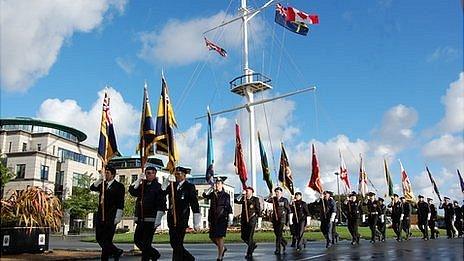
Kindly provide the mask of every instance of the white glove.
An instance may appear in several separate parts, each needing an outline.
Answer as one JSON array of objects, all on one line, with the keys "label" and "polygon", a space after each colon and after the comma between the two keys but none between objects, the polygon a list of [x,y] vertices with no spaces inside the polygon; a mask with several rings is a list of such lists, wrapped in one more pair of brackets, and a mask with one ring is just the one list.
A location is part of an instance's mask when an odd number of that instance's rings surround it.
[{"label": "white glove", "polygon": [[117,209],[114,220],[114,225],[118,224],[122,219],[123,210],[121,209]]},{"label": "white glove", "polygon": [[336,223],[338,223],[338,219],[336,217],[334,221]]},{"label": "white glove", "polygon": [[234,217],[232,213],[228,215],[228,224],[229,226],[233,225],[233,219]]},{"label": "white glove", "polygon": [[330,218],[330,222],[334,222],[335,221],[336,213],[332,213]]},{"label": "white glove", "polygon": [[306,219],[307,223],[306,225],[309,226],[311,221],[311,217],[309,216],[308,215]]},{"label": "white glove", "polygon": [[200,230],[201,214],[202,213],[195,213],[193,214],[193,218],[194,230],[196,231]]},{"label": "white glove", "polygon": [[454,214],[453,218],[453,222],[456,222],[456,216]]},{"label": "white glove", "polygon": [[207,195],[207,196],[211,194],[214,190],[214,189],[215,188],[211,187],[209,188],[205,191],[205,195]]},{"label": "white glove", "polygon": [[431,217],[431,213],[428,213],[427,217],[427,221],[429,221]]},{"label": "white glove", "polygon": [[289,225],[293,225],[293,215],[295,214],[291,213],[289,215]]},{"label": "white glove", "polygon": [[93,184],[93,186],[98,187],[103,181],[103,176],[101,173],[98,178]]},{"label": "white glove", "polygon": [[157,211],[155,220],[154,227],[155,229],[159,226],[161,225],[161,221],[163,216],[164,216],[165,212],[163,211]]},{"label": "white glove", "polygon": [[167,180],[170,182],[175,182],[176,180],[175,176],[171,174],[171,175],[168,176]]},{"label": "white glove", "polygon": [[139,173],[137,180],[132,183],[132,186],[135,188],[133,189],[137,189],[140,185],[142,180],[145,179],[145,175],[146,174],[142,173],[140,175]]},{"label": "white glove", "polygon": [[166,190],[170,184],[169,180],[167,179],[165,179],[165,180],[161,186],[162,190]]},{"label": "white glove", "polygon": [[381,221],[381,223],[384,223],[385,222],[385,218],[383,213],[380,217]]},{"label": "white glove", "polygon": [[363,224],[366,220],[366,215],[364,214],[362,214],[362,222]]},{"label": "white glove", "polygon": [[404,214],[401,214],[400,219],[400,221],[402,221],[404,216]]}]

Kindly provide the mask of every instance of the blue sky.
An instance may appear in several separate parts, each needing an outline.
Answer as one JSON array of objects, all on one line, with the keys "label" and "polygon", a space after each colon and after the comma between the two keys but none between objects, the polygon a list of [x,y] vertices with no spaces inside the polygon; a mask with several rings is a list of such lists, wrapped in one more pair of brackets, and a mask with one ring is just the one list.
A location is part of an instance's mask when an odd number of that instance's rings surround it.
[{"label": "blue sky", "polygon": [[[348,166],[352,185],[357,188],[358,153],[363,153],[368,174],[380,194],[385,193],[382,165],[383,156],[388,158],[397,192],[401,192],[398,158],[402,160],[412,182],[415,193],[433,197],[430,182],[424,177],[424,164],[428,163],[444,194],[459,198],[463,196],[457,184],[456,168],[464,168],[464,129],[463,20],[463,8],[460,1],[402,1],[392,0],[358,1],[297,1],[283,2],[304,11],[319,15],[320,24],[311,26],[307,38],[294,34],[274,23],[274,7],[269,8],[252,21],[250,32],[250,67],[273,78],[273,90],[255,98],[270,97],[312,85],[318,88],[316,93],[306,93],[266,105],[267,125],[262,106],[257,109],[257,126],[263,134],[267,151],[272,154],[266,125],[269,126],[276,164],[280,155],[279,142],[285,143],[297,186],[311,199],[316,195],[304,187],[309,178],[311,143],[316,143],[325,187],[336,190],[333,173],[338,167],[338,151],[340,147]],[[206,158],[205,121],[194,119],[204,113],[207,104],[216,111],[244,103],[241,98],[229,92],[228,82],[241,74],[241,49],[240,22],[210,33],[206,36],[226,49],[230,55],[225,59],[204,47],[202,32],[224,20],[236,16],[240,0],[230,2],[213,0],[164,2],[155,1],[98,0],[86,2],[36,1],[1,1],[1,117],[29,116],[52,120],[76,127],[89,134],[88,143],[95,145],[98,130],[103,87],[111,85],[112,109],[120,150],[127,155],[133,154],[137,138],[144,80],[148,82],[153,109],[157,106],[160,89],[160,73],[164,68],[179,125],[177,136],[182,163],[193,167],[195,173],[203,173]],[[216,172],[233,174],[234,123],[237,118],[242,126],[242,137],[247,145],[247,119],[245,113],[233,113],[215,117],[213,130],[216,154]],[[251,8],[265,4],[262,0],[249,2]],[[265,185],[260,180],[261,170],[258,165],[258,185]]]}]

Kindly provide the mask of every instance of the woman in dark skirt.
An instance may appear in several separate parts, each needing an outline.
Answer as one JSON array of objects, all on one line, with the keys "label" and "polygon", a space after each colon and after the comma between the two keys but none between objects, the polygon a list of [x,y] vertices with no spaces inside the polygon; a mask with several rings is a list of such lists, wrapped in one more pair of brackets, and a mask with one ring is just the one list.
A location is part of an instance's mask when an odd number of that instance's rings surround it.
[{"label": "woman in dark skirt", "polygon": [[209,236],[213,242],[217,247],[218,251],[218,255],[217,260],[222,260],[224,255],[227,250],[224,246],[224,237],[226,236],[226,232],[228,224],[232,224],[233,217],[232,212],[232,208],[230,202],[230,198],[229,194],[224,191],[223,186],[223,180],[218,177],[215,181],[214,185],[203,193],[203,197],[210,200],[210,207],[208,215],[209,227]]}]

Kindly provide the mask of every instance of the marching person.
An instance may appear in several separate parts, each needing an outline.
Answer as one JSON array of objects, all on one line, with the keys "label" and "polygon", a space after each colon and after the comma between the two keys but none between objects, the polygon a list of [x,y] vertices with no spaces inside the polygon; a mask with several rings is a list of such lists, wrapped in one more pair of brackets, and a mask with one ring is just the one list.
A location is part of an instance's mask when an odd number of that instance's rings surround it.
[{"label": "marching person", "polygon": [[410,203],[406,201],[405,197],[404,196],[400,198],[402,202],[403,212],[402,226],[402,230],[406,233],[406,240],[409,240],[409,238],[412,234],[410,231],[410,220],[411,210],[411,205]]},{"label": "marching person", "polygon": [[457,231],[457,235],[458,237],[462,237],[463,235],[463,214],[462,209],[459,205],[458,201],[454,200],[456,201],[453,202],[454,204],[455,219],[454,226]]},{"label": "marching person", "polygon": [[433,199],[431,198],[427,198],[427,201],[429,205],[430,211],[430,217],[428,221],[428,225],[431,231],[431,233],[430,238],[433,239],[438,238],[438,232],[436,229],[436,222],[438,217],[437,214],[437,210],[434,204],[433,203]]},{"label": "marching person", "polygon": [[345,213],[346,213],[347,219],[347,223],[348,229],[352,237],[352,241],[351,243],[352,245],[357,244],[359,244],[360,235],[358,232],[360,211],[359,210],[360,204],[357,200],[356,196],[358,195],[354,191],[349,195],[349,199],[345,200],[343,204],[343,208]]},{"label": "marching person", "polygon": [[156,249],[152,247],[152,243],[155,230],[161,224],[161,220],[165,213],[166,207],[166,197],[156,177],[157,169],[152,166],[145,167],[145,173],[141,173],[136,181],[135,181],[130,185],[129,190],[130,195],[136,197],[135,212],[135,223],[137,224],[134,235],[134,243],[142,252],[142,261],[157,260],[160,258],[160,253]]},{"label": "marching person", "polygon": [[298,252],[302,250],[302,243],[306,248],[306,243],[303,237],[304,237],[305,228],[307,224],[307,217],[309,216],[309,212],[307,207],[307,203],[302,200],[302,192],[295,192],[295,198],[292,203],[290,216],[290,220],[292,220],[294,230],[294,234],[296,241],[296,249]]},{"label": "marching person", "polygon": [[369,227],[371,231],[371,238],[370,242],[375,244],[376,238],[380,238],[380,233],[377,229],[378,215],[378,203],[375,199],[375,194],[374,192],[370,192],[366,195],[368,196],[367,202],[366,200],[363,205],[367,206],[368,217],[368,221]]},{"label": "marching person", "polygon": [[206,199],[210,200],[210,206],[208,214],[209,230],[209,237],[217,247],[218,251],[217,261],[222,261],[225,253],[228,249],[224,247],[224,237],[226,236],[227,226],[232,225],[233,219],[232,208],[230,202],[230,198],[229,194],[224,191],[223,186],[223,180],[220,178],[216,178],[213,187],[205,191],[202,196]]},{"label": "marching person", "polygon": [[[189,219],[191,209],[193,213],[193,222],[194,230],[199,230],[200,228],[201,215],[195,185],[186,180],[186,175],[190,173],[190,169],[178,166],[175,170],[174,175],[170,175],[163,184],[163,189],[168,196],[169,200],[169,207],[167,217],[171,247],[173,248],[173,255],[172,260],[176,261],[195,260],[191,253],[184,248],[184,239]],[[169,182],[173,182],[173,189],[169,183]],[[174,193],[174,202],[173,200],[172,193]]]},{"label": "marching person", "polygon": [[424,240],[428,240],[429,239],[427,223],[430,218],[430,209],[429,204],[424,201],[424,197],[421,195],[419,195],[418,198],[417,208],[418,226],[423,235],[422,239]]},{"label": "marching person", "polygon": [[[248,187],[243,191],[243,195],[233,201],[236,203],[241,205],[241,238],[247,245],[247,251],[246,258],[251,259],[254,251],[257,246],[253,238],[258,219],[261,215],[261,208],[259,200],[257,197],[253,196],[254,191],[252,187]],[[248,214],[248,220],[246,219]]]},{"label": "marching person", "polygon": [[320,228],[326,240],[326,249],[332,246],[333,239],[332,228],[335,218],[336,214],[335,209],[335,201],[331,197],[333,193],[330,191],[324,191],[323,194],[319,200],[320,208],[320,215],[321,223]]},{"label": "marching person", "polygon": [[378,231],[380,232],[381,237],[380,241],[385,242],[386,238],[386,207],[384,204],[384,199],[379,197],[378,200],[378,210],[379,214],[377,224]]},{"label": "marching person", "polygon": [[400,242],[401,241],[402,241],[401,231],[402,231],[401,225],[403,218],[403,208],[402,203],[399,199],[399,198],[398,194],[393,194],[393,197],[391,203],[387,206],[391,209],[392,227],[396,235],[396,240]]},{"label": "marching person", "polygon": [[[274,188],[275,196],[268,199],[267,198],[267,202],[272,203],[273,207],[272,222],[274,231],[276,238],[276,249],[274,254],[279,255],[284,252],[285,252],[287,243],[283,236],[283,229],[286,223],[290,221],[287,216],[290,212],[290,206],[287,198],[283,197],[283,191],[281,187]],[[282,251],[280,250],[282,246]]]},{"label": "marching person", "polygon": [[[101,174],[97,180],[90,186],[90,191],[95,191],[100,193],[99,198],[99,205],[96,217],[97,218],[95,226],[96,240],[102,249],[101,260],[109,260],[109,257],[114,257],[114,259],[118,261],[123,252],[123,250],[116,247],[113,243],[113,238],[117,224],[121,221],[124,207],[124,198],[125,192],[124,185],[115,180],[116,170],[111,166],[107,165],[105,168],[104,174]],[[102,195],[102,185],[104,191]],[[103,206],[102,203],[102,196],[103,198]]]},{"label": "marching person", "polygon": [[444,215],[446,230],[447,234],[447,238],[449,239],[454,237],[453,221],[454,219],[454,208],[451,202],[449,197],[444,197],[444,202],[441,202],[439,207],[440,209],[444,209]]}]

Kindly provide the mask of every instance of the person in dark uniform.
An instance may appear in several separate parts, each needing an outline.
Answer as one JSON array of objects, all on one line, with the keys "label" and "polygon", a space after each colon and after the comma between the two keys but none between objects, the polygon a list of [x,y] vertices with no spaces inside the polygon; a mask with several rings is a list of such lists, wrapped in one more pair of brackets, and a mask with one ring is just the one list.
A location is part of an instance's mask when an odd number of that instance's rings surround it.
[{"label": "person in dark uniform", "polygon": [[457,231],[457,235],[458,237],[462,237],[463,233],[463,214],[462,209],[459,205],[457,200],[453,202],[454,206],[455,218],[454,226]]},{"label": "person in dark uniform", "polygon": [[398,194],[394,194],[391,203],[387,206],[391,209],[392,227],[396,235],[396,240],[398,241],[402,241],[401,231],[402,231],[401,227],[401,223],[403,219],[403,210],[402,203],[399,199],[399,198]]},{"label": "person in dark uniform", "polygon": [[136,198],[135,211],[135,223],[137,224],[134,235],[134,243],[142,252],[142,256],[141,260],[145,261],[152,260],[157,260],[161,257],[159,251],[152,247],[153,236],[156,229],[161,223],[161,220],[165,213],[166,207],[166,197],[161,188],[161,185],[156,178],[157,169],[152,166],[145,167],[145,174],[141,173],[136,181],[131,184],[129,188],[129,193]]},{"label": "person in dark uniform", "polygon": [[[185,260],[196,260],[184,247],[184,239],[190,215],[190,208],[193,213],[193,225],[195,230],[200,230],[201,215],[195,185],[186,180],[186,175],[190,173],[190,169],[182,167],[176,167],[174,176],[170,175],[163,184],[163,189],[168,196],[169,200],[169,207],[167,217],[171,247],[173,248],[173,255],[172,260],[176,261]],[[174,195],[175,201],[173,201],[172,195]]]},{"label": "person in dark uniform", "polygon": [[[274,254],[279,255],[285,251],[287,243],[283,236],[283,229],[285,225],[289,221],[287,216],[289,215],[290,211],[290,207],[288,199],[282,196],[283,192],[282,188],[278,187],[274,189],[275,196],[267,199],[268,202],[273,204],[273,208],[272,221],[274,231],[276,238],[276,249]],[[282,246],[282,251],[280,250]]]},{"label": "person in dark uniform", "polygon": [[406,240],[409,240],[409,238],[412,234],[410,231],[410,225],[411,227],[410,218],[411,212],[412,210],[411,205],[410,203],[406,201],[405,197],[401,197],[402,204],[403,210],[402,226],[402,230],[406,233]]},{"label": "person in dark uniform", "polygon": [[335,201],[335,212],[336,214],[335,219],[332,225],[332,245],[338,243],[339,239],[339,235],[337,232],[337,223],[340,218],[339,215],[339,206],[337,201],[333,198],[333,193],[330,198]]},{"label": "person in dark uniform", "polygon": [[437,214],[437,210],[434,204],[433,203],[433,199],[431,198],[427,198],[427,201],[429,206],[430,212],[429,211],[428,227],[429,227],[431,231],[430,238],[433,239],[438,238],[438,232],[436,229],[436,222],[438,217]]},{"label": "person in dark uniform", "polygon": [[326,240],[326,248],[332,247],[332,240],[333,242],[332,233],[332,227],[335,220],[336,215],[335,208],[335,201],[331,197],[333,193],[330,191],[324,191],[323,194],[319,200],[320,210],[320,217],[321,221],[320,228]]},{"label": "person in dark uniform", "polygon": [[444,209],[444,215],[446,230],[447,234],[447,238],[449,239],[454,237],[453,221],[454,217],[454,208],[448,197],[444,197],[444,202],[441,202],[439,207],[440,209]]},{"label": "person in dark uniform", "polygon": [[232,208],[230,202],[230,195],[224,191],[223,186],[223,180],[220,178],[216,178],[213,187],[205,191],[202,196],[206,199],[210,200],[210,206],[208,214],[209,230],[209,236],[213,243],[217,246],[218,252],[217,260],[220,261],[223,259],[224,255],[227,250],[224,245],[224,238],[226,234],[228,224],[232,225],[233,219]]},{"label": "person in dark uniform", "polygon": [[378,215],[379,217],[378,208],[378,203],[376,199],[375,201],[375,193],[371,192],[367,193],[368,198],[364,203],[363,205],[367,206],[368,223],[371,231],[371,238],[370,242],[375,244],[376,238],[380,238],[380,233],[377,229]]},{"label": "person in dark uniform", "polygon": [[380,241],[385,242],[386,238],[386,207],[384,204],[384,199],[379,197],[378,200],[378,215],[379,213],[377,224],[378,231],[380,232],[380,237],[381,235]]},{"label": "person in dark uniform", "polygon": [[[99,205],[96,217],[95,231],[96,233],[96,240],[102,249],[101,260],[107,260],[111,257],[118,261],[124,250],[116,247],[113,243],[113,238],[117,224],[121,221],[124,207],[124,198],[125,192],[124,185],[115,180],[116,170],[111,166],[106,166],[104,175],[105,179],[103,179],[103,175],[100,175],[98,179],[90,186],[90,191],[95,191],[100,193],[99,198]],[[103,206],[102,204],[102,185],[104,190],[104,195]]]},{"label": "person in dark uniform", "polygon": [[360,206],[360,202],[358,202],[356,196],[358,195],[354,191],[349,195],[349,199],[345,200],[343,204],[343,210],[347,217],[347,223],[348,229],[352,237],[352,241],[351,243],[352,245],[357,244],[359,244],[360,235],[358,232],[360,211],[359,210]]},{"label": "person in dark uniform", "polygon": [[428,226],[428,220],[430,217],[430,208],[428,203],[424,201],[424,197],[421,195],[419,195],[418,198],[417,208],[418,226],[423,235],[422,239],[424,240],[428,240],[429,238],[427,224]]},{"label": "person in dark uniform", "polygon": [[[251,259],[254,251],[257,246],[253,239],[256,226],[258,219],[261,215],[261,206],[258,198],[252,195],[254,191],[252,187],[248,187],[242,192],[245,194],[234,200],[235,203],[241,205],[241,238],[247,245],[247,251],[246,258]],[[248,214],[248,220],[246,219]]]},{"label": "person in dark uniform", "polygon": [[296,237],[296,249],[298,252],[302,250],[302,245],[306,246],[306,242],[304,240],[304,236],[305,228],[307,224],[307,217],[309,216],[309,212],[307,207],[307,203],[302,200],[302,196],[301,192],[295,192],[295,198],[292,203],[290,217],[289,222],[291,221],[293,225],[294,229],[294,233]]}]

